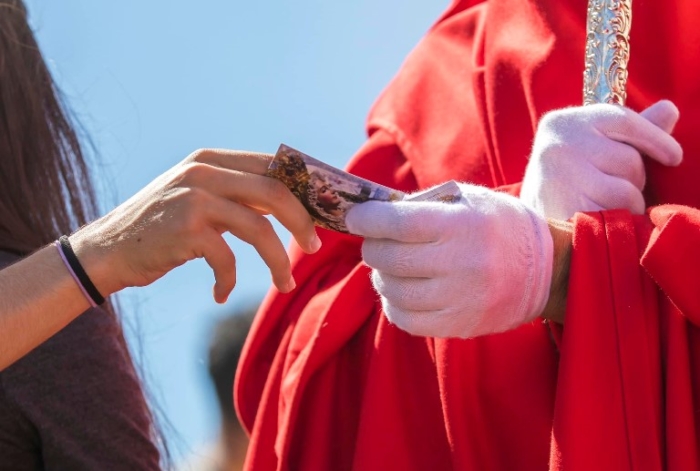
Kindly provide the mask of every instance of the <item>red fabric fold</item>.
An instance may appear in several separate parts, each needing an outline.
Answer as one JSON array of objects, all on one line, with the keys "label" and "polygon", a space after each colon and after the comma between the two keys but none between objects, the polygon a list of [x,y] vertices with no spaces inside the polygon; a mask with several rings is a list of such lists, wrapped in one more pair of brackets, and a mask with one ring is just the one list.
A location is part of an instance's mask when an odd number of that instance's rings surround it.
[{"label": "red fabric fold", "polygon": [[[324,246],[318,255],[308,256],[292,246],[293,267],[299,288],[287,296],[272,291],[261,309],[244,352],[236,383],[237,410],[252,436],[248,469],[410,469],[579,470],[698,469],[696,422],[699,357],[697,335],[698,297],[694,292],[699,221],[692,207],[700,207],[696,181],[700,175],[698,127],[700,120],[700,62],[688,60],[700,50],[696,6],[689,0],[667,2],[635,0],[633,58],[630,67],[629,104],[638,111],[660,98],[670,98],[680,107],[681,119],[674,134],[686,150],[684,164],[671,170],[648,162],[648,203],[672,203],[683,207],[652,209],[648,217],[613,211],[577,217],[567,321],[557,352],[547,325],[537,321],[510,332],[466,341],[414,338],[387,323],[362,263],[359,238],[321,231]],[[580,104],[586,9],[586,0],[493,0],[481,3],[457,0],[422,40],[375,105],[368,119],[369,140],[348,165],[349,171],[406,192],[454,179],[517,191],[539,118],[551,109]]]},{"label": "red fabric fold", "polygon": [[645,227],[636,228],[632,217],[625,211],[609,212],[577,216],[565,328],[563,333],[553,432],[552,469],[588,469],[649,470],[662,469],[661,372],[658,333],[658,310],[653,282],[638,269],[640,250],[637,241],[649,238]]},{"label": "red fabric fold", "polygon": [[[677,250],[690,240],[695,239],[700,222],[700,213],[690,207],[654,207],[650,212],[651,218],[633,217],[621,210],[577,216],[565,328],[561,344],[561,356],[557,386],[550,469],[685,470],[700,467],[697,429],[699,397],[698,328],[686,319],[690,312],[678,310],[679,298],[667,296],[659,287],[670,286],[682,297],[693,291],[698,267],[687,263],[677,264]],[[684,225],[687,231],[679,231],[674,224]]]}]

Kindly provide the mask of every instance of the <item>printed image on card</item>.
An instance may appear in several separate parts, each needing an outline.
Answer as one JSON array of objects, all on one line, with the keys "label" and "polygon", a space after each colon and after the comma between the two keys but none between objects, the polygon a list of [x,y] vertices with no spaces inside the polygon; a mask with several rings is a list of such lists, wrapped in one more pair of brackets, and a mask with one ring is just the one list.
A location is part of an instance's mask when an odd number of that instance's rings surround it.
[{"label": "printed image on card", "polygon": [[283,182],[302,203],[319,227],[346,233],[350,233],[345,224],[345,215],[348,209],[356,204],[372,200],[387,201],[399,201],[405,197],[405,193],[377,184],[335,168],[283,144],[279,148],[266,174]]},{"label": "printed image on card", "polygon": [[266,174],[283,182],[302,203],[318,226],[344,233],[349,233],[345,223],[345,214],[353,205],[372,200],[389,202],[400,201],[436,201],[451,203],[458,202],[462,195],[456,181],[449,181],[422,192],[407,194],[356,176],[326,164],[286,145],[281,144]]}]

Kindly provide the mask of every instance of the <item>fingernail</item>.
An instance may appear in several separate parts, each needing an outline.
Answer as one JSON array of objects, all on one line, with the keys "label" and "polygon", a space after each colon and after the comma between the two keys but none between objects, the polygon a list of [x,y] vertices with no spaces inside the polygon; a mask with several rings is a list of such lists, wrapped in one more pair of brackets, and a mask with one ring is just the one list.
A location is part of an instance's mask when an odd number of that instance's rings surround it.
[{"label": "fingernail", "polygon": [[310,249],[314,252],[318,251],[321,247],[322,246],[322,242],[318,236],[316,233],[310,243]]},{"label": "fingernail", "polygon": [[296,287],[296,283],[294,277],[291,277],[286,286],[286,291],[289,292],[295,289]]},{"label": "fingernail", "polygon": [[215,284],[212,290],[213,296],[216,303],[221,304],[223,303],[222,298],[219,287]]}]

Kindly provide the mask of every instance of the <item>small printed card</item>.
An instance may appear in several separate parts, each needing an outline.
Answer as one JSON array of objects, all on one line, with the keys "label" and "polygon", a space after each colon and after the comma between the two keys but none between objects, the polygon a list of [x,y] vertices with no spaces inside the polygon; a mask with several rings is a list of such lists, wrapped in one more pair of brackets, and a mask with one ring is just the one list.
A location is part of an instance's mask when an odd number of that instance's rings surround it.
[{"label": "small printed card", "polygon": [[454,202],[460,199],[460,191],[456,182],[450,181],[422,192],[410,195],[356,176],[326,164],[282,143],[266,174],[283,182],[305,207],[318,226],[344,233],[349,233],[345,223],[345,214],[353,205],[373,200],[391,202],[404,200],[409,201],[431,201]]}]

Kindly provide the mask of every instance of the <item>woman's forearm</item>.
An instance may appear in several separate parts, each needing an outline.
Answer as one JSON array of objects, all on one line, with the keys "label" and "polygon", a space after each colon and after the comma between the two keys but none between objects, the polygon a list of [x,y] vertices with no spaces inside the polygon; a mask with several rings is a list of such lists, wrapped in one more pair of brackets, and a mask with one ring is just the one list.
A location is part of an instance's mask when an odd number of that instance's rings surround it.
[{"label": "woman's forearm", "polygon": [[0,370],[10,365],[49,338],[91,306],[68,271],[54,246],[47,246],[14,264],[0,271]]}]

